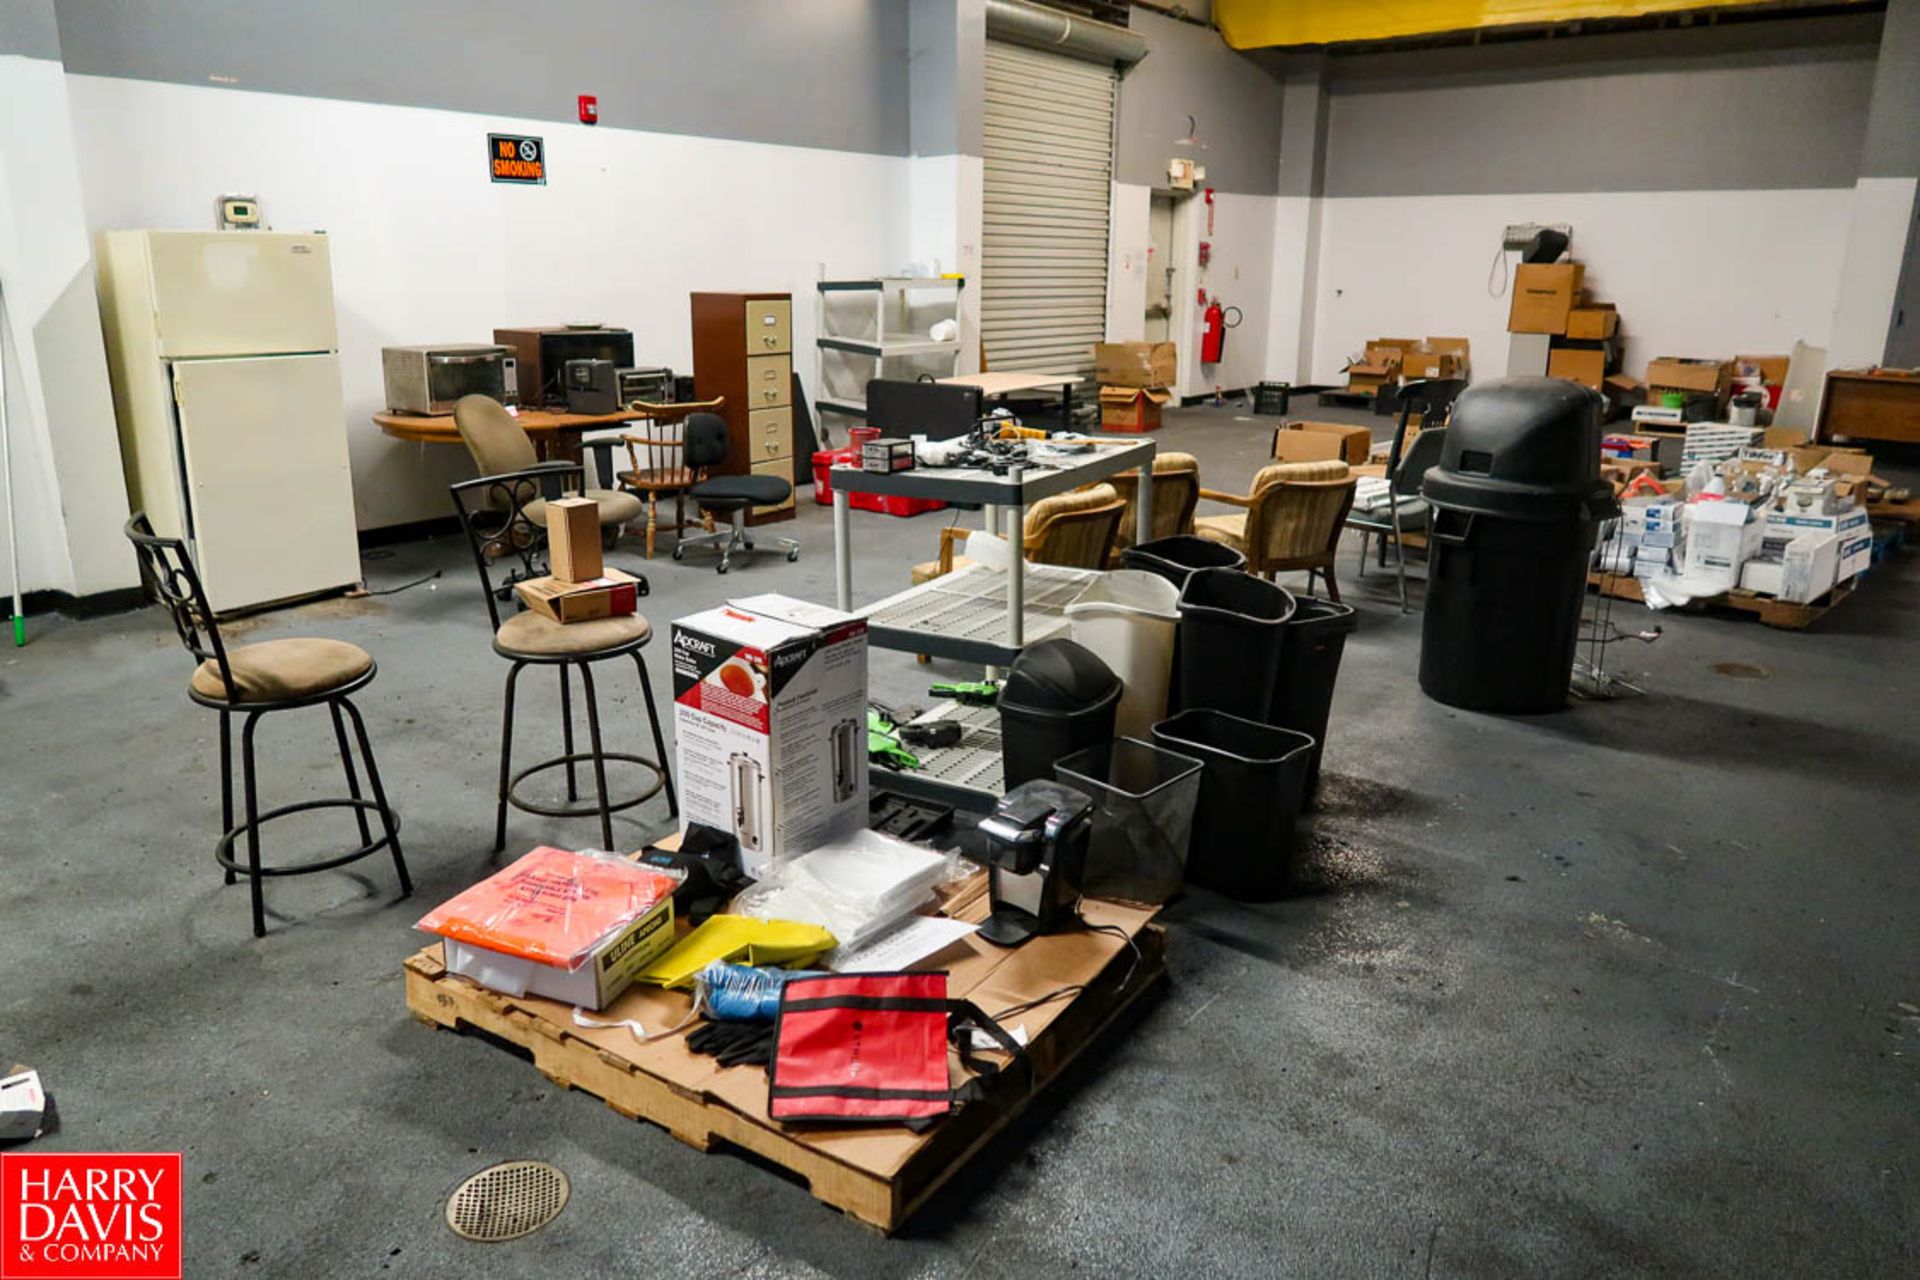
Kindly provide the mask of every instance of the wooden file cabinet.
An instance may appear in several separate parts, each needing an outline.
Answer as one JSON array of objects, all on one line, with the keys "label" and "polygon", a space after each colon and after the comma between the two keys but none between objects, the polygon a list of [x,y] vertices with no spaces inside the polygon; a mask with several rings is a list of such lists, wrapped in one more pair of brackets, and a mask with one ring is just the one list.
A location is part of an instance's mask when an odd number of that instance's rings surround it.
[{"label": "wooden file cabinet", "polygon": [[[695,390],[698,399],[723,398],[729,437],[728,458],[716,471],[727,474],[773,474],[793,483],[796,469],[792,396],[792,307],[789,293],[696,293],[691,296]],[[760,524],[794,517],[792,497],[783,505],[754,509],[748,523]]]}]

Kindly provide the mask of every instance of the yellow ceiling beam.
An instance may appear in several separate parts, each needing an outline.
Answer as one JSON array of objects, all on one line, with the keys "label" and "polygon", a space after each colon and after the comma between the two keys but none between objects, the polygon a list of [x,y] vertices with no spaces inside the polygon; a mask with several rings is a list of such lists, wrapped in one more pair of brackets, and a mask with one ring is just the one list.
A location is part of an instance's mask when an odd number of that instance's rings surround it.
[{"label": "yellow ceiling beam", "polygon": [[1368,41],[1512,25],[1539,25],[1723,7],[1752,7],[1754,0],[1213,0],[1213,19],[1228,44],[1237,49]]}]

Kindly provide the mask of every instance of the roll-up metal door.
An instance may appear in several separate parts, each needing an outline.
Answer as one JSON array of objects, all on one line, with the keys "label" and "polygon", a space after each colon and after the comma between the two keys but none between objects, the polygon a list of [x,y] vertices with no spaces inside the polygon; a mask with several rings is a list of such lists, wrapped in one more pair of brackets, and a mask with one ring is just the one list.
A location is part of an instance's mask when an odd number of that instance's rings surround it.
[{"label": "roll-up metal door", "polygon": [[986,92],[984,116],[983,245],[981,277],[982,335],[988,369],[1092,373],[1092,345],[1104,339],[1116,74],[1112,67],[991,40],[986,43]]}]

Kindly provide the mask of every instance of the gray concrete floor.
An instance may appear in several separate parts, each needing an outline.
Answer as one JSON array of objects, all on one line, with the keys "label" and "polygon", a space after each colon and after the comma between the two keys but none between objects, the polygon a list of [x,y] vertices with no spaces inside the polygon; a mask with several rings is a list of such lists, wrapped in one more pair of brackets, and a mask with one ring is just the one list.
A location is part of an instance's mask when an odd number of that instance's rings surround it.
[{"label": "gray concrete floor", "polygon": [[[1424,699],[1414,681],[1420,617],[1399,615],[1386,578],[1341,576],[1362,615],[1340,682],[1314,844],[1319,890],[1279,904],[1244,907],[1198,891],[1171,907],[1171,984],[1144,1017],[895,1241],[875,1238],[745,1158],[703,1155],[549,1082],[493,1044],[425,1029],[405,1012],[399,971],[426,908],[488,872],[501,679],[466,550],[445,538],[396,547],[366,565],[375,589],[443,569],[432,588],[282,611],[230,629],[234,640],[323,633],[365,645],[382,667],[362,701],[419,890],[401,903],[386,864],[270,885],[271,936],[250,938],[244,886],[225,888],[209,855],[218,819],[215,718],[185,700],[188,661],[156,611],[80,623],[36,619],[28,648],[0,652],[5,866],[0,879],[0,1055],[41,1067],[60,1109],[42,1150],[185,1150],[189,1275],[914,1275],[1159,1274],[1164,1275],[1913,1274],[1920,1259],[1920,861],[1916,861],[1915,557],[1891,563],[1813,633],[1785,634],[1745,620],[1648,615],[1621,605],[1616,622],[1665,628],[1656,645],[1616,644],[1611,660],[1647,694],[1527,720],[1458,713]],[[486,1163],[550,1158],[572,1175],[574,1199],[554,1225],[516,1244],[469,1246],[441,1224],[446,1192]],[[832,599],[827,510],[807,506],[799,565],[769,555],[723,579],[701,562],[647,564],[655,623],[739,594],[769,590]],[[1160,443],[1198,452],[1209,486],[1244,488],[1271,422],[1201,407],[1173,414]],[[338,788],[324,717],[274,717],[262,741],[267,804]],[[856,516],[863,595],[904,586],[907,563],[930,556],[940,520]],[[875,654],[875,692],[903,702],[922,695],[925,673],[902,654]],[[611,730],[637,751],[645,732],[632,677],[607,679]],[[594,841],[593,825],[514,817],[511,844]],[[524,723],[556,745],[553,690],[523,687]],[[345,823],[275,834],[274,853],[290,858],[344,832]],[[657,800],[620,828],[632,846],[668,827]],[[1716,674],[1727,661],[1765,669],[1764,679]]]}]

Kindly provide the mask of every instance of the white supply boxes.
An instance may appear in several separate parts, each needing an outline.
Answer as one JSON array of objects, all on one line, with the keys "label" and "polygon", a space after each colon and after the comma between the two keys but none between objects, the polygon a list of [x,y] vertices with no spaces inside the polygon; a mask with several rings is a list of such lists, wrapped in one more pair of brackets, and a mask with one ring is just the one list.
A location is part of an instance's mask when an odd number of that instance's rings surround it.
[{"label": "white supply boxes", "polygon": [[865,827],[868,808],[866,621],[834,609],[771,594],[746,598],[674,621],[671,642],[675,706],[676,758],[682,830],[696,822],[735,833],[745,872],[758,878],[776,863]]},{"label": "white supply boxes", "polygon": [[1744,563],[1761,548],[1762,528],[1748,503],[1729,500],[1697,501],[1689,505],[1686,539],[1684,585],[1688,590],[1701,594],[1719,593],[1738,587]]},{"label": "white supply boxes", "polygon": [[1872,534],[1869,517],[1864,507],[1856,507],[1834,514],[1818,514],[1777,509],[1769,512],[1766,519],[1764,538],[1769,551],[1779,550],[1783,553],[1788,545],[1807,533],[1833,534],[1839,538],[1834,582],[1844,582],[1868,568],[1871,562]]}]

